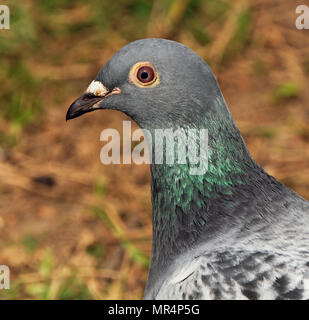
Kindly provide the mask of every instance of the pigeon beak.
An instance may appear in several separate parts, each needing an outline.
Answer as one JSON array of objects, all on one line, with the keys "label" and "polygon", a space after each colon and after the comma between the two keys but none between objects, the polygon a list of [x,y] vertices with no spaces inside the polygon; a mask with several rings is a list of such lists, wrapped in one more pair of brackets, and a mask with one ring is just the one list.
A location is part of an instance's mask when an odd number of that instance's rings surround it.
[{"label": "pigeon beak", "polygon": [[66,120],[70,120],[80,116],[86,113],[93,111],[98,108],[96,106],[98,102],[99,102],[104,98],[102,97],[95,96],[85,93],[80,97],[73,102],[70,107],[68,111],[66,116]]},{"label": "pigeon beak", "polygon": [[92,82],[87,89],[85,93],[73,102],[69,108],[66,116],[66,120],[70,120],[80,116],[84,114],[95,110],[100,109],[99,103],[108,96],[121,93],[120,89],[116,87],[111,91],[100,82],[98,81],[92,81]]}]

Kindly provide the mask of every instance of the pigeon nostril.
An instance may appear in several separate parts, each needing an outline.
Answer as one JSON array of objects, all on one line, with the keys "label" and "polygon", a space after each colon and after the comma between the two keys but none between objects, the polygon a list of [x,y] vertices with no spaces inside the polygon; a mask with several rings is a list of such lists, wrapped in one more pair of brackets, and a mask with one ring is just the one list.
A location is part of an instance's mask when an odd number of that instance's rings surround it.
[{"label": "pigeon nostril", "polygon": [[87,101],[95,97],[93,94],[85,94],[83,98],[82,99],[83,101]]}]

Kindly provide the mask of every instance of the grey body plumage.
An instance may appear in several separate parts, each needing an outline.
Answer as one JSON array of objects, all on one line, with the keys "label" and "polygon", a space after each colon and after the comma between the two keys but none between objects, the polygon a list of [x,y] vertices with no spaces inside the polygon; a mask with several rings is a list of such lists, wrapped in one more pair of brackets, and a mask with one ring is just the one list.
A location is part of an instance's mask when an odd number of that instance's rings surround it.
[{"label": "grey body plumage", "polygon": [[[71,105],[67,115],[68,120],[97,109],[113,109],[126,113],[144,129],[152,131],[157,128],[206,128],[209,132],[209,167],[206,174],[199,177],[189,175],[187,165],[151,164],[153,219],[153,246],[150,270],[145,292],[145,299],[309,299],[309,236],[309,203],[266,173],[251,157],[227,107],[214,75],[206,63],[190,49],[176,42],[162,39],[144,39],[129,44],[113,56],[101,70],[85,94]],[[153,67],[157,78],[152,77],[148,85],[136,79],[135,67],[140,65],[144,68]]]},{"label": "grey body plumage", "polygon": [[[177,258],[165,273],[165,277],[160,277],[154,281],[154,285],[145,293],[145,298],[150,299],[309,299],[309,233],[308,229],[309,221],[308,215],[309,209],[308,203],[286,189],[286,196],[282,202],[272,203],[274,212],[267,212],[261,208],[258,212],[274,216],[269,219],[261,217],[251,219],[247,216],[241,216],[237,219],[233,219],[215,231],[211,231],[203,242]],[[255,210],[254,205],[251,210]]]}]

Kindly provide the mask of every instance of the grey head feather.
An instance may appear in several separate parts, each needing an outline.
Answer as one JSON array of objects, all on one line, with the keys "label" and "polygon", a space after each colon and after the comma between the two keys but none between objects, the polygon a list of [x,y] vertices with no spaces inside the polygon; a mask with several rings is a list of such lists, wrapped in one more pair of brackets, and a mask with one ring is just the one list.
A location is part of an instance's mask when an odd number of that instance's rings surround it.
[{"label": "grey head feather", "polygon": [[[125,46],[112,57],[100,71],[96,77],[96,80],[100,81],[110,88],[119,87],[122,91],[122,95],[116,96],[111,99],[102,102],[102,106],[119,110],[126,113],[131,117],[143,128],[156,127],[160,128],[174,126],[178,124],[182,124],[186,121],[190,122],[193,116],[192,109],[188,108],[194,101],[194,115],[198,118],[199,113],[204,113],[206,107],[203,101],[211,101],[217,97],[221,97],[222,95],[214,75],[205,61],[198,56],[195,52],[183,45],[175,41],[160,39],[143,39],[131,43]],[[128,76],[131,66],[140,61],[148,61],[154,65],[160,76],[160,83],[157,87],[144,89],[137,87],[128,80]]]}]

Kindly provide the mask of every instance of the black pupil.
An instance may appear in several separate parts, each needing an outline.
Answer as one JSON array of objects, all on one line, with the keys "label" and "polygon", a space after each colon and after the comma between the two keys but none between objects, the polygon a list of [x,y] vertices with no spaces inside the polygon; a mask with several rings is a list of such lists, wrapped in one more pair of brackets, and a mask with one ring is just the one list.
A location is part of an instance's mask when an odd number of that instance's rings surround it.
[{"label": "black pupil", "polygon": [[141,75],[140,75],[142,79],[146,79],[150,76],[149,75],[147,71],[142,71]]}]

